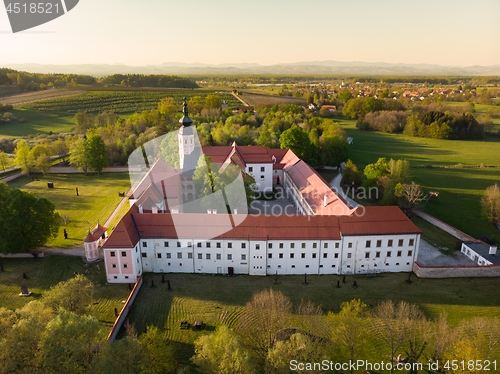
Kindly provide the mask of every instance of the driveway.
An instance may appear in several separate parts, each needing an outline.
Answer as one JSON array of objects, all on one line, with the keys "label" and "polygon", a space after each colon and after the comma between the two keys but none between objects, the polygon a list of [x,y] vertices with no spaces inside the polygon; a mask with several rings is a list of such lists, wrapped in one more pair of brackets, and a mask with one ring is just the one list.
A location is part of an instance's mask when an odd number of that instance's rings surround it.
[{"label": "driveway", "polygon": [[427,266],[461,266],[465,265],[472,266],[477,265],[465,255],[460,252],[457,252],[450,256],[442,253],[435,247],[427,242],[421,239],[420,242],[420,246],[417,261],[420,265]]}]

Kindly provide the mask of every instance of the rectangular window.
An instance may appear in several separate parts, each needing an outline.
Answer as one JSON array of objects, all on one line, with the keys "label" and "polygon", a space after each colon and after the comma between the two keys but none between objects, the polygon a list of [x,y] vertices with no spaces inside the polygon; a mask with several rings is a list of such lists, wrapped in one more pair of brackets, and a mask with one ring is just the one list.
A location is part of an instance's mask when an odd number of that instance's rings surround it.
[{"label": "rectangular window", "polygon": [[193,258],[193,254],[192,253],[188,253],[188,259],[192,259]]},{"label": "rectangular window", "polygon": [[370,258],[370,252],[366,252],[365,255],[365,257],[366,259]]},{"label": "rectangular window", "polygon": [[206,242],[206,248],[210,248],[211,247],[211,243],[210,242]]},{"label": "rectangular window", "polygon": [[301,258],[305,258],[306,256],[306,254],[305,253],[301,253]]},{"label": "rectangular window", "polygon": [[177,258],[180,259],[182,259],[182,253],[180,252],[177,253]]},{"label": "rectangular window", "polygon": [[166,258],[169,259],[171,258],[171,253],[166,253]]},{"label": "rectangular window", "polygon": [[283,247],[283,243],[279,243],[279,248],[282,249]]},{"label": "rectangular window", "polygon": [[188,242],[188,247],[192,247],[192,243],[190,242]]},{"label": "rectangular window", "polygon": [[261,180],[265,180],[265,176],[263,175],[261,175]]},{"label": "rectangular window", "polygon": [[157,253],[157,258],[161,259],[162,258],[162,254],[161,253]]},{"label": "rectangular window", "polygon": [[231,262],[232,258],[232,254],[227,254],[227,260],[230,260]]},{"label": "rectangular window", "polygon": [[217,260],[221,260],[221,254],[216,254],[216,258]]},{"label": "rectangular window", "polygon": [[327,253],[323,253],[323,258],[327,258],[328,256],[328,254]]},{"label": "rectangular window", "polygon": [[198,258],[199,259],[201,260],[202,258],[202,254],[200,253],[199,252],[197,256]]},{"label": "rectangular window", "polygon": [[403,246],[404,242],[404,240],[403,239],[399,239],[398,244],[398,246],[401,246],[399,247]]},{"label": "rectangular window", "polygon": [[253,172],[253,167],[249,167],[249,172]]},{"label": "rectangular window", "polygon": [[409,252],[408,250],[408,256],[412,256],[412,252],[414,252],[410,250]]},{"label": "rectangular window", "polygon": [[351,258],[351,253],[347,253],[347,258]]},{"label": "rectangular window", "polygon": [[216,243],[216,248],[221,248],[221,243],[219,242]]},{"label": "rectangular window", "polygon": [[256,244],[255,247],[256,250],[259,250],[260,248],[260,244]]},{"label": "rectangular window", "polygon": [[414,239],[409,239],[409,246],[413,246],[414,244]]},{"label": "rectangular window", "polygon": [[316,253],[313,253],[312,256],[313,259],[317,258],[316,257]]},{"label": "rectangular window", "polygon": [[352,248],[352,243],[348,243],[348,248]]},{"label": "rectangular window", "polygon": [[388,240],[388,247],[392,247],[393,245],[393,240],[391,239],[392,240]]},{"label": "rectangular window", "polygon": [[328,243],[324,243],[324,248],[328,248]]},{"label": "rectangular window", "polygon": [[381,252],[376,252],[376,258],[380,258],[380,256]]},{"label": "rectangular window", "polygon": [[242,261],[246,260],[246,254],[242,254],[241,257],[241,259]]},{"label": "rectangular window", "polygon": [[110,251],[110,257],[115,257],[115,251]]},{"label": "rectangular window", "polygon": [[181,242],[177,241],[177,247],[180,248],[181,246]]},{"label": "rectangular window", "polygon": [[387,257],[391,257],[392,253],[393,252],[389,251],[387,253]]},{"label": "rectangular window", "polygon": [[338,252],[337,254],[336,252],[334,255],[334,258],[338,258],[339,256]]},{"label": "rectangular window", "polygon": [[377,240],[377,244],[376,245],[377,247],[381,247],[382,243],[382,240]]},{"label": "rectangular window", "polygon": [[294,253],[290,253],[290,258],[293,259],[294,257]]},{"label": "rectangular window", "polygon": [[291,243],[290,246],[290,248],[294,248],[294,244],[296,243]]},{"label": "rectangular window", "polygon": [[198,242],[197,245],[198,248],[201,248],[202,247],[202,243],[200,242]]},{"label": "rectangular window", "polygon": [[370,248],[371,246],[371,242],[372,241],[368,240],[366,242],[366,248]]},{"label": "rectangular window", "polygon": [[302,248],[306,248],[306,243],[302,243],[301,246]]},{"label": "rectangular window", "polygon": [[169,247],[169,242],[165,241],[164,243],[164,247]]},{"label": "rectangular window", "polygon": [[116,264],[112,264],[112,268],[116,268]]},{"label": "rectangular window", "polygon": [[142,251],[141,255],[143,258],[147,258],[147,253],[143,252]]},{"label": "rectangular window", "polygon": [[284,254],[283,253],[279,253],[279,257],[280,259],[284,258]]},{"label": "rectangular window", "polygon": [[206,258],[207,260],[211,259],[211,254],[209,253],[206,254]]},{"label": "rectangular window", "polygon": [[291,268],[295,268],[295,265],[291,265]]},{"label": "rectangular window", "polygon": [[339,243],[335,243],[335,248],[338,249],[339,247]]},{"label": "rectangular window", "polygon": [[261,167],[261,172],[264,172],[265,171],[265,167]]},{"label": "rectangular window", "polygon": [[123,268],[128,268],[128,264],[123,264]]},{"label": "rectangular window", "polygon": [[122,257],[126,257],[127,256],[127,252],[126,251],[122,251],[121,253]]},{"label": "rectangular window", "polygon": [[268,256],[269,259],[272,259],[272,253],[269,253]]},{"label": "rectangular window", "polygon": [[402,251],[397,251],[397,257],[401,257],[402,253]]},{"label": "rectangular window", "polygon": [[147,242],[142,242],[142,247],[147,247]]},{"label": "rectangular window", "polygon": [[317,243],[313,243],[313,248],[317,248]]},{"label": "rectangular window", "polygon": [[268,243],[268,248],[271,249],[272,249],[272,243]]}]

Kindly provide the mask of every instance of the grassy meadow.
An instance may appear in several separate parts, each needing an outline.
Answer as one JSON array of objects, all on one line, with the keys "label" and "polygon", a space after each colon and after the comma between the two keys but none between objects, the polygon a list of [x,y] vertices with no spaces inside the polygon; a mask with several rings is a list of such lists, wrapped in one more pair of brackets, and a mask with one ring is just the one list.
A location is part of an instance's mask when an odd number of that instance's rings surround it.
[{"label": "grassy meadow", "polygon": [[17,119],[25,121],[0,125],[0,137],[21,138],[33,134],[33,135],[42,134],[54,134],[70,132],[74,125],[72,121],[74,115],[72,114],[57,112],[42,112],[32,109],[15,109],[11,112]]},{"label": "grassy meadow", "polygon": [[[424,192],[435,191],[440,193],[437,200],[423,205],[423,210],[466,233],[476,238],[484,234],[489,236],[494,240],[500,243],[500,232],[481,215],[480,201],[485,189],[489,186],[500,182],[500,139],[494,138],[485,138],[480,140],[466,141],[445,140],[410,137],[400,134],[388,134],[377,132],[364,131],[356,129],[354,120],[342,120],[341,124],[347,135],[353,138],[353,143],[350,147],[350,159],[362,170],[366,165],[377,161],[379,157],[408,160],[412,168],[412,179],[423,188]],[[467,166],[498,166],[489,167],[465,168],[461,167],[447,168],[442,167],[456,166],[460,164]],[[441,168],[429,168],[434,165]]]},{"label": "grassy meadow", "polygon": [[[52,174],[43,177],[37,174],[39,181],[32,181],[27,177],[23,177],[8,183],[10,188],[17,188],[34,193],[39,197],[44,197],[54,204],[58,213],[62,216],[70,216],[70,223],[61,225],[58,236],[47,243],[47,247],[66,247],[82,243],[89,229],[94,228],[99,220],[101,224],[105,223],[122,198],[118,196],[118,192],[127,192],[131,186],[128,173],[105,173],[100,175],[94,174]],[[53,182],[55,189],[47,189],[47,182]],[[65,228],[69,237],[66,241],[63,234]],[[76,187],[79,191],[79,196],[76,196]]]},{"label": "grassy meadow", "polygon": [[[276,285],[274,276],[261,277],[242,275],[231,277],[216,275],[178,274],[166,274],[166,279],[171,281],[172,291],[168,292],[166,283],[161,283],[161,275],[146,273],[144,277],[144,283],[134,303],[129,319],[141,333],[147,325],[153,325],[166,330],[171,340],[179,344],[177,360],[183,365],[189,364],[189,359],[194,353],[194,341],[202,335],[215,330],[217,326],[224,325],[234,328],[240,319],[249,324],[242,318],[246,302],[250,301],[253,294],[269,288],[281,291],[290,298],[295,307],[299,305],[302,299],[323,305],[324,315],[330,312],[339,312],[341,302],[359,299],[372,307],[385,300],[392,300],[396,302],[402,300],[419,305],[428,318],[435,318],[445,311],[451,324],[457,324],[461,318],[471,318],[476,316],[491,317],[499,316],[500,310],[500,296],[497,291],[498,283],[496,279],[463,278],[459,279],[423,279],[413,278],[413,284],[406,284],[407,273],[388,273],[371,277],[358,275],[346,277],[346,284],[342,283],[342,276],[331,275],[307,276],[308,285],[304,285],[304,276],[280,276]],[[182,330],[178,327],[182,320],[187,320],[192,326],[194,321],[201,320],[207,325],[203,331],[197,331],[192,328]],[[369,356],[372,360],[385,357],[385,349],[378,341],[374,341]],[[357,289],[352,286],[354,280],[358,283]],[[149,286],[154,279],[155,289]],[[337,289],[337,280],[341,286]]]},{"label": "grassy meadow", "polygon": [[[49,256],[41,258],[9,259],[3,258],[4,272],[0,272],[0,306],[14,310],[22,307],[29,302],[42,296],[53,286],[60,282],[65,281],[73,277],[75,272],[84,273],[86,269],[80,257],[76,256]],[[95,263],[88,266],[89,273],[85,276],[94,283],[94,303],[91,307],[91,313],[110,329],[116,318],[114,312],[115,307],[120,311],[124,304],[121,302],[127,299],[130,292],[127,285],[106,285],[106,276],[103,262],[99,262],[99,271]],[[28,297],[19,297],[20,287],[24,280],[32,295]],[[29,279],[23,280],[23,273],[27,274]]]}]

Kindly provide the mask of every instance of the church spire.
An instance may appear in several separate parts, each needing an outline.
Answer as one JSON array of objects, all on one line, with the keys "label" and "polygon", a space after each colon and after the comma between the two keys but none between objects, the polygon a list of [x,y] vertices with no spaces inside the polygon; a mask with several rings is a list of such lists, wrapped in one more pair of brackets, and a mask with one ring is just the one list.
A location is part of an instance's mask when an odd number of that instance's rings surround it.
[{"label": "church spire", "polygon": [[178,121],[183,125],[181,126],[187,127],[191,125],[192,124],[192,120],[189,118],[188,113],[188,106],[186,101],[186,97],[184,97],[183,107],[182,114],[183,112],[183,117]]}]

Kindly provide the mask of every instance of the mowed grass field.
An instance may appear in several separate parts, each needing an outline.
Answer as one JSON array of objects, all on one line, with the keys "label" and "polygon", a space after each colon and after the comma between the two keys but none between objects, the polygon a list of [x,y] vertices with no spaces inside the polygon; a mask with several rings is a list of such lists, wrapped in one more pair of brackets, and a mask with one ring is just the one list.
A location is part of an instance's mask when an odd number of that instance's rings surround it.
[{"label": "mowed grass field", "polygon": [[[118,196],[118,192],[127,192],[130,188],[130,181],[128,173],[104,173],[100,175],[94,174],[87,175],[81,174],[53,174],[45,176],[37,175],[40,181],[32,181],[26,177],[23,177],[8,183],[11,188],[17,188],[34,193],[39,197],[45,198],[52,202],[61,216],[66,215],[70,217],[70,223],[61,225],[58,236],[47,243],[47,247],[66,247],[82,243],[89,230],[95,227],[98,221],[103,225],[119,203],[122,198]],[[65,241],[63,233],[64,228],[68,232],[69,239]],[[47,188],[47,182],[53,182],[55,189]],[[79,196],[76,196],[76,188],[78,188]]]},{"label": "mowed grass field", "polygon": [[496,183],[500,184],[500,167],[464,168],[428,168],[422,166],[454,166],[458,164],[473,166],[478,166],[482,164],[486,166],[500,166],[500,139],[490,138],[474,141],[465,141],[443,140],[409,137],[399,134],[388,134],[364,131],[355,128],[355,120],[344,120],[340,121],[348,136],[353,137],[353,143],[350,147],[350,159],[362,170],[366,165],[377,161],[379,157],[409,160],[411,167],[412,179],[423,188],[424,192],[434,191],[439,192],[438,200],[423,205],[423,209],[432,215],[476,238],[484,234],[489,236],[497,242],[500,242],[500,232],[481,215],[481,208],[480,201],[486,188]]},{"label": "mowed grass field", "polygon": [[[9,259],[4,258],[3,263],[5,271],[0,273],[0,306],[14,310],[22,307],[29,302],[37,299],[44,295],[50,288],[60,282],[73,278],[75,270],[82,275],[89,268],[89,273],[84,275],[94,284],[94,303],[91,307],[91,313],[110,329],[116,318],[114,312],[115,306],[119,312],[124,305],[123,301],[128,298],[130,292],[127,285],[106,285],[106,276],[103,262],[94,263],[85,268],[82,259],[77,256],[49,256],[41,258]],[[19,297],[20,287],[24,280],[32,295],[28,297]],[[23,279],[23,273],[26,273],[29,279]],[[100,269],[96,269],[98,264]]]},{"label": "mowed grass field", "polygon": [[[346,276],[346,284],[342,283],[342,276],[331,275],[307,276],[308,285],[304,285],[304,276],[280,276],[276,285],[274,276],[261,277],[242,275],[231,277],[215,275],[181,274],[165,274],[166,279],[171,281],[172,291],[168,292],[166,283],[161,283],[161,274],[145,273],[143,285],[134,303],[128,319],[134,324],[137,331],[142,332],[146,326],[153,325],[166,330],[171,340],[179,344],[177,360],[183,365],[189,364],[189,359],[194,353],[194,341],[201,336],[215,330],[217,326],[224,325],[234,328],[240,320],[251,325],[253,321],[244,321],[244,305],[251,300],[253,294],[269,288],[281,291],[290,298],[296,308],[303,299],[322,305],[325,317],[328,312],[339,312],[341,303],[355,299],[359,299],[372,307],[387,299],[396,302],[402,300],[416,304],[422,309],[428,318],[438,317],[441,312],[447,312],[450,324],[457,324],[461,318],[486,317],[497,317],[500,313],[500,295],[497,291],[498,279],[475,278],[451,279],[424,279],[412,278],[413,284],[406,284],[407,273],[386,273],[375,277],[357,276]],[[373,360],[385,355],[385,348],[374,340],[369,357]],[[192,328],[193,323],[198,320],[203,321],[207,327],[203,331],[197,331]],[[178,324],[185,319],[192,325],[189,329],[181,330]],[[357,289],[352,286],[354,279],[358,285]],[[152,279],[157,287],[150,288]],[[339,280],[341,288],[336,287]]]},{"label": "mowed grass field", "polygon": [[25,121],[0,125],[0,137],[18,138],[27,136],[31,134],[35,135],[39,134],[64,133],[70,132],[74,126],[73,121],[74,114],[63,113],[59,112],[42,112],[32,109],[13,109],[12,114],[18,119],[22,119]]}]

